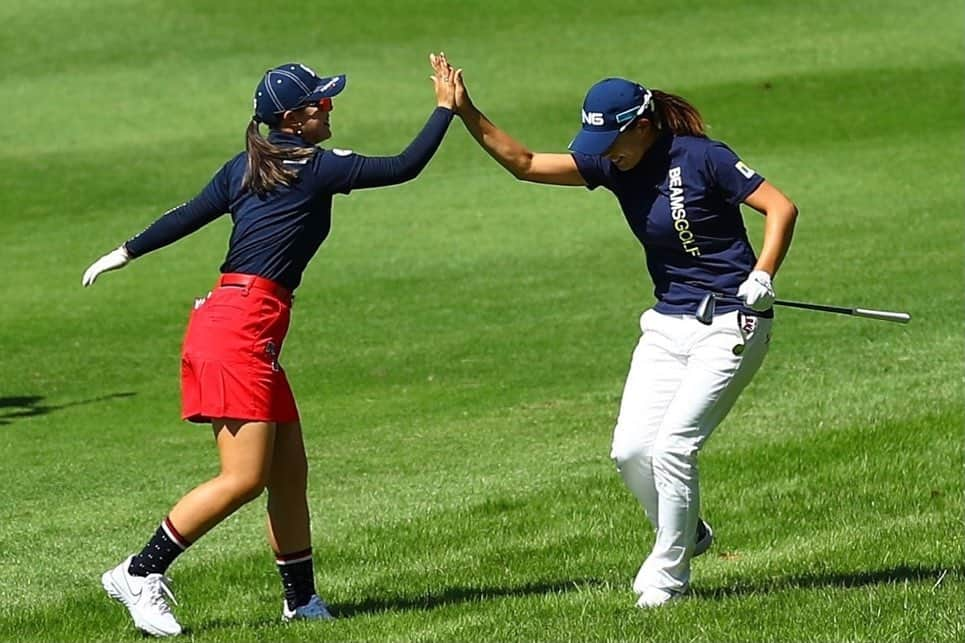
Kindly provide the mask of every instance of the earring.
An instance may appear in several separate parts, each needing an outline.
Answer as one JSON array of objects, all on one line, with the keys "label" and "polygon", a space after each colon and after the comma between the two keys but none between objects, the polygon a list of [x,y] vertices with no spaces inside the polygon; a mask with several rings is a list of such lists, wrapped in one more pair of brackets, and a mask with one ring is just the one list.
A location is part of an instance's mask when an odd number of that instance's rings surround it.
[{"label": "earring", "polygon": [[302,123],[298,123],[297,126],[296,134],[300,136],[303,134],[302,126],[303,124]]}]

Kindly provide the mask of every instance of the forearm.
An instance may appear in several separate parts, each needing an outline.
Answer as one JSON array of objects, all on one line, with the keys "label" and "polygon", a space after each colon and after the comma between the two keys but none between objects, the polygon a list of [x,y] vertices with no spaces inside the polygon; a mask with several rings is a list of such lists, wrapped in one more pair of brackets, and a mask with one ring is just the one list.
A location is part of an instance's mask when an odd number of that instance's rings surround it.
[{"label": "forearm", "polygon": [[521,143],[497,127],[471,103],[459,111],[460,115],[468,131],[485,151],[501,165],[517,178],[522,179],[530,169],[533,159],[533,153]]},{"label": "forearm", "polygon": [[778,208],[774,208],[765,212],[764,238],[762,248],[757,262],[754,269],[764,271],[774,277],[783,262],[791,243],[798,211],[795,205],[789,201]]},{"label": "forearm", "polygon": [[418,176],[438,149],[453,117],[452,110],[440,106],[435,109],[419,134],[402,153],[393,157],[367,157],[363,159],[358,175],[353,184],[353,188],[367,188],[394,185],[408,181]]}]

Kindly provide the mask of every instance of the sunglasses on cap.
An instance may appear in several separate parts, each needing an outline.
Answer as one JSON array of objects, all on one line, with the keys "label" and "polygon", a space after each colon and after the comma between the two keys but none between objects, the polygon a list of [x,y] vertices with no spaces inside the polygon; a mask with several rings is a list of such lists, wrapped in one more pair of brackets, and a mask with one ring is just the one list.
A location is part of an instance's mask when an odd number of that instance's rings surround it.
[{"label": "sunglasses on cap", "polygon": [[631,124],[647,110],[651,103],[652,94],[648,89],[643,98],[642,104],[619,113],[615,117],[616,122],[620,125],[618,132],[622,133],[628,129]]},{"label": "sunglasses on cap", "polygon": [[[306,101],[301,103],[296,107],[291,110],[292,111],[305,108],[306,107],[313,106],[317,107],[320,111],[329,112],[334,109],[333,99],[330,97],[325,97],[314,101]],[[283,110],[279,111],[276,111],[275,114],[283,114],[284,112],[290,110]]]},{"label": "sunglasses on cap", "polygon": [[324,112],[329,112],[333,110],[334,106],[333,99],[330,97],[325,97],[316,101],[310,102],[302,106],[304,107],[312,105],[316,106],[320,110]]}]

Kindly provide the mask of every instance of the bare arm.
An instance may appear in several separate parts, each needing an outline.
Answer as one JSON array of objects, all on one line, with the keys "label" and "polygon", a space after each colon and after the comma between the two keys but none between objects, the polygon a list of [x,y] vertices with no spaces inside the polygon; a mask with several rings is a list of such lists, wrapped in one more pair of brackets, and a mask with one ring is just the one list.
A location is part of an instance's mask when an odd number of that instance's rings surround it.
[{"label": "bare arm", "polygon": [[[586,182],[580,173],[573,157],[569,154],[534,153],[521,143],[499,128],[477,109],[470,99],[462,77],[462,70],[458,68],[455,72],[455,108],[470,133],[483,149],[508,171],[518,179],[532,182],[557,185],[585,186]],[[441,58],[445,61],[444,53]]]},{"label": "bare arm", "polygon": [[778,189],[769,182],[765,181],[744,200],[746,204],[765,215],[764,237],[762,249],[754,269],[765,271],[773,277],[779,268],[790,246],[798,211],[794,203]]},{"label": "bare arm", "polygon": [[495,125],[469,101],[459,112],[467,129],[483,149],[508,171],[518,179],[532,182],[559,185],[582,186],[586,184],[572,156],[568,154],[535,153]]}]

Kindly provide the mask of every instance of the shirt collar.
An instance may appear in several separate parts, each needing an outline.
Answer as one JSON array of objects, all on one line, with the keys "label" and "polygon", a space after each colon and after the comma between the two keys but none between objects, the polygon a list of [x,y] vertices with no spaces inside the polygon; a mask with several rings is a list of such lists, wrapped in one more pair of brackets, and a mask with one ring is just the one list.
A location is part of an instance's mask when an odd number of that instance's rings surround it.
[{"label": "shirt collar", "polygon": [[651,148],[647,153],[644,160],[655,164],[664,161],[671,148],[674,138],[672,131],[661,135],[653,144]]},{"label": "shirt collar", "polygon": [[287,147],[315,147],[310,143],[306,141],[301,137],[295,134],[283,132],[278,130],[271,130],[267,138],[269,142],[275,145]]},{"label": "shirt collar", "polygon": [[673,133],[670,132],[661,134],[648,150],[638,165],[628,172],[652,173],[651,172],[661,173],[665,171],[668,165],[671,150],[675,137]]}]

